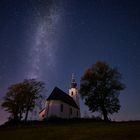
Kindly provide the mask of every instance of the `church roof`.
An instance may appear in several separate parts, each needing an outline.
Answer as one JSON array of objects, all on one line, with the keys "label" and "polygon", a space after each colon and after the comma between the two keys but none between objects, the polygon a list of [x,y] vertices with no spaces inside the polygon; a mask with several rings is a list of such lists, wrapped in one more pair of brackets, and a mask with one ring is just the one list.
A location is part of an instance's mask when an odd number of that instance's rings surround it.
[{"label": "church roof", "polygon": [[47,101],[52,100],[59,100],[68,104],[74,107],[79,109],[79,108],[71,96],[70,96],[57,87],[55,87],[50,95],[47,99]]}]

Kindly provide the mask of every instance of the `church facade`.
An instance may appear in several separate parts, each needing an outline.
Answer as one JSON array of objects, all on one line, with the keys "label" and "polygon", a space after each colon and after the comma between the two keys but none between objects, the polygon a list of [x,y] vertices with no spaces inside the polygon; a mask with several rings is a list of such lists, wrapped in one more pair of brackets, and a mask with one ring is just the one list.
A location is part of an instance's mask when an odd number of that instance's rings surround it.
[{"label": "church facade", "polygon": [[74,118],[80,118],[80,112],[79,97],[78,93],[77,84],[75,81],[74,77],[72,77],[72,79],[70,87],[69,92],[68,94],[63,91],[57,87],[55,87],[50,95],[47,99],[46,102],[45,107],[41,112],[40,110],[39,117],[41,119],[55,117],[67,119]]}]

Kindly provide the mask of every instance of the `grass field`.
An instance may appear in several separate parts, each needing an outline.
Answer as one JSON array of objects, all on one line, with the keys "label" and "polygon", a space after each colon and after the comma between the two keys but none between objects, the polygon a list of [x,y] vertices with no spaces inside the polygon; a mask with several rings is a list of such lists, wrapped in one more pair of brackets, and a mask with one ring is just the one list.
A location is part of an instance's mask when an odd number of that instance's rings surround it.
[{"label": "grass field", "polygon": [[46,124],[26,125],[22,126],[8,127],[4,128],[0,128],[0,140],[140,140],[140,122],[112,122],[108,123],[102,122],[72,122],[68,123],[60,123],[54,124],[56,123],[50,124],[52,123]]}]

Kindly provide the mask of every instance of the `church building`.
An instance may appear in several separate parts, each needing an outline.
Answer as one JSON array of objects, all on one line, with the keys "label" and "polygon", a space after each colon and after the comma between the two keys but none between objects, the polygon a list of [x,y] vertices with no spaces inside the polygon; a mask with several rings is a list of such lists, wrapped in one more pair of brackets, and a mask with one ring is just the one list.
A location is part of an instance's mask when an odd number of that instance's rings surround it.
[{"label": "church building", "polygon": [[71,84],[70,87],[69,92],[68,94],[63,91],[57,87],[55,87],[50,95],[47,99],[46,101],[45,108],[41,111],[39,113],[39,117],[42,121],[45,118],[55,117],[68,119],[71,118],[80,118],[80,112],[79,97],[78,93],[77,84],[74,78],[74,76],[72,76]]}]

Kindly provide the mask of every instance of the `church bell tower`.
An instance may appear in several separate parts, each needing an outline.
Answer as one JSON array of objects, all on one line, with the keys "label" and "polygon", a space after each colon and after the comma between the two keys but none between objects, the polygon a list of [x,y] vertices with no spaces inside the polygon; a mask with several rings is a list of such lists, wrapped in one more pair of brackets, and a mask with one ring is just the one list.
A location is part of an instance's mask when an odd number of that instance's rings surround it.
[{"label": "church bell tower", "polygon": [[71,96],[78,106],[79,107],[80,107],[79,104],[79,97],[78,93],[77,84],[74,77],[74,74],[72,74],[72,77],[69,91],[69,96]]}]

